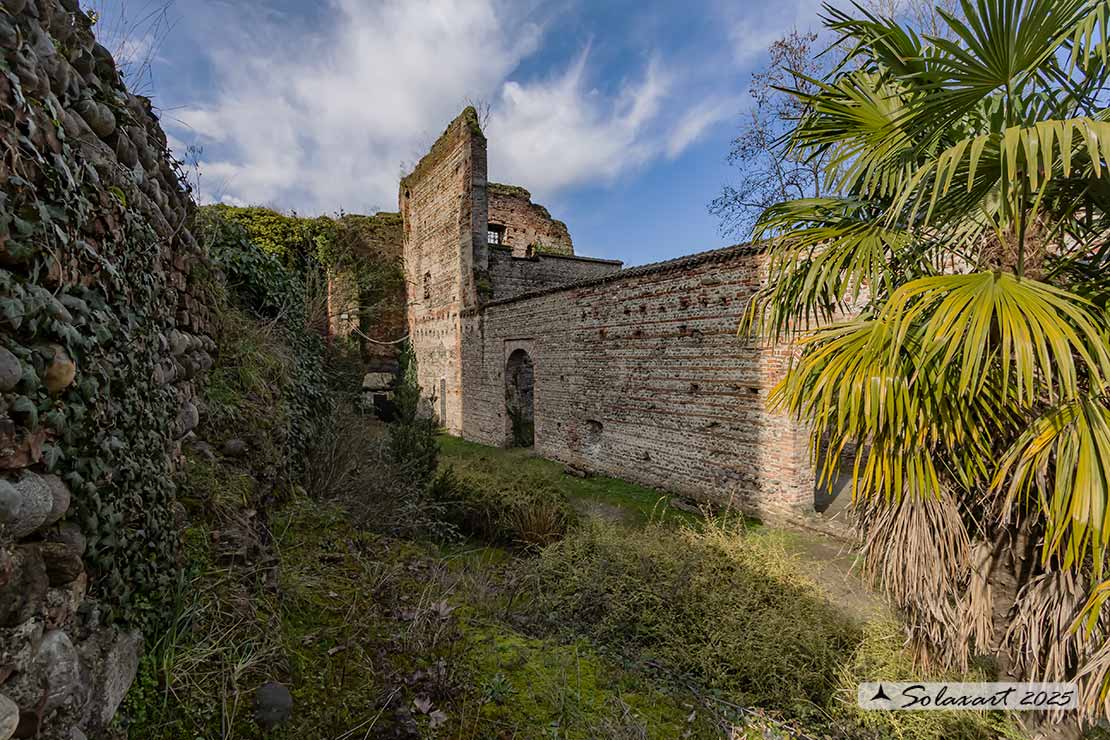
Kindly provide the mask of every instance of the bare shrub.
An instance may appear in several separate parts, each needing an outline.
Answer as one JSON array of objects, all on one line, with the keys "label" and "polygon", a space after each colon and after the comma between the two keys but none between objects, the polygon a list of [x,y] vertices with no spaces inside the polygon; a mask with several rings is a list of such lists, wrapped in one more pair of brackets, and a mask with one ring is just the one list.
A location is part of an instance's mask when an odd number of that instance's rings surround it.
[{"label": "bare shrub", "polygon": [[305,330],[325,336],[329,333],[329,288],[327,276],[323,271],[316,269],[307,269],[305,273]]},{"label": "bare shrub", "polygon": [[306,491],[314,498],[321,500],[352,499],[374,484],[373,479],[380,475],[378,465],[384,430],[380,423],[345,406],[340,406],[335,411],[316,440],[310,452],[310,463],[306,467],[304,481]]}]

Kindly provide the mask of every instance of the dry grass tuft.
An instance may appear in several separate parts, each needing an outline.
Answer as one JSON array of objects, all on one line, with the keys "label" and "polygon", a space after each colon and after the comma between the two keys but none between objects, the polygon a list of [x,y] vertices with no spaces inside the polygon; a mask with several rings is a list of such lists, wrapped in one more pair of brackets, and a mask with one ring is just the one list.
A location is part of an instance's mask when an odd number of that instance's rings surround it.
[{"label": "dry grass tuft", "polygon": [[463,533],[491,543],[504,544],[527,548],[541,548],[563,539],[576,521],[577,517],[565,494],[544,477],[532,474],[505,475],[470,469],[460,471],[448,466],[441,472],[432,487],[431,497],[446,504],[446,515]]}]

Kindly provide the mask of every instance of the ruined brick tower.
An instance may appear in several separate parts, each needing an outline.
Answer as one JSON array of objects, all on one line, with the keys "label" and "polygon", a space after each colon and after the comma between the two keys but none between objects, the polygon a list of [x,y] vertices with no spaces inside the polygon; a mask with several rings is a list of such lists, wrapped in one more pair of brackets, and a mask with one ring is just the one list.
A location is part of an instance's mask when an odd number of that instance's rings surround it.
[{"label": "ruined brick tower", "polygon": [[488,271],[486,204],[486,140],[481,131],[475,110],[469,107],[450,124],[428,154],[400,184],[399,203],[402,216],[405,274],[408,288],[409,326],[413,346],[418,358],[418,379],[426,394],[436,402],[434,410],[443,425],[454,434],[462,433],[461,392],[464,381],[461,361],[462,315],[478,306],[481,276]]},{"label": "ruined brick tower", "polygon": [[736,325],[749,297],[766,280],[765,257],[758,248],[741,245],[623,270],[620,262],[577,256],[566,225],[556,220],[522,188],[487,182],[486,141],[473,108],[457,117],[400,186],[409,329],[418,364],[418,378],[430,407],[450,433],[491,445],[533,445],[539,455],[578,467],[719,503],[731,502],[764,519],[794,519],[814,511],[815,493],[805,429],[794,420],[766,411],[766,395],[788,367],[793,348],[755,346],[736,337]]}]

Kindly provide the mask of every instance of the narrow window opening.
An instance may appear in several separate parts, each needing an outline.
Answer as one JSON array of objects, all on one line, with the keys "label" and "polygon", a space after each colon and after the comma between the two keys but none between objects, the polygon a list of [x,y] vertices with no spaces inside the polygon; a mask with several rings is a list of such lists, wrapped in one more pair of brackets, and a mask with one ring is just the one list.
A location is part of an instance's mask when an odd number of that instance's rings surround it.
[{"label": "narrow window opening", "polygon": [[487,243],[491,245],[504,245],[505,226],[497,224],[489,224],[487,230]]},{"label": "narrow window opening", "polygon": [[446,379],[440,379],[439,407],[440,405],[439,421],[440,425],[445,425],[446,415],[447,417],[446,402]]}]

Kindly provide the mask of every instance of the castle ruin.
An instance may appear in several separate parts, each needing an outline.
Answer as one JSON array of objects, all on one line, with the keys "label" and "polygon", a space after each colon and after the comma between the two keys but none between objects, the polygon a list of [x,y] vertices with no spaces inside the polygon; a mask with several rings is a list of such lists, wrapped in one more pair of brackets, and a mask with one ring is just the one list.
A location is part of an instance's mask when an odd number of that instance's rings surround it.
[{"label": "castle ruin", "polygon": [[401,184],[399,192],[410,336],[418,362],[418,379],[443,426],[452,434],[491,446],[533,445],[538,455],[587,471],[618,477],[717,504],[732,503],[763,519],[794,519],[814,510],[815,486],[804,425],[766,409],[767,394],[789,365],[791,348],[760,346],[737,336],[737,324],[749,298],[765,279],[765,257],[756,247],[734,246],[625,270],[620,262],[577,256],[566,225],[553,219],[523,188],[488,182],[486,141],[473,108],[458,116]]}]

